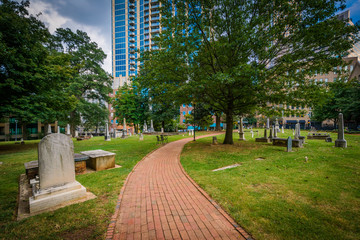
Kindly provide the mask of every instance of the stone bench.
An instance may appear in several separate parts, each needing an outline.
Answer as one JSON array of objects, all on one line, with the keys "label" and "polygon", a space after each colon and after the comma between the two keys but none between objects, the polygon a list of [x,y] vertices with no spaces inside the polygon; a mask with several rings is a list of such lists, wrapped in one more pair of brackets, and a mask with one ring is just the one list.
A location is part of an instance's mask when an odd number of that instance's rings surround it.
[{"label": "stone bench", "polygon": [[107,152],[109,151],[99,150],[94,150],[90,151],[84,151],[80,153],[89,157],[88,161],[87,159],[86,161],[86,165],[91,168],[97,171],[103,170],[116,167],[115,166],[115,153]]},{"label": "stone bench", "polygon": [[[287,139],[283,138],[273,138],[272,141],[274,146],[288,147],[287,146]],[[302,140],[298,139],[292,139],[292,147],[301,147],[299,148],[303,147],[303,144]]]}]

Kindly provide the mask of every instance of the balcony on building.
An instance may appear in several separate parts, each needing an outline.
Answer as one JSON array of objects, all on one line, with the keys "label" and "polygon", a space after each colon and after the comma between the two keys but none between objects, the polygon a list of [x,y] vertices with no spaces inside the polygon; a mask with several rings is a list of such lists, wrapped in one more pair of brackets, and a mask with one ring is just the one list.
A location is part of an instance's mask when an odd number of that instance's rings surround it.
[{"label": "balcony on building", "polygon": [[144,22],[146,22],[144,23],[149,22],[149,17],[144,17]]},{"label": "balcony on building", "polygon": [[135,15],[129,15],[129,19],[131,20],[135,20]]},{"label": "balcony on building", "polygon": [[135,14],[135,9],[131,9],[130,7],[129,12],[131,14]]},{"label": "balcony on building", "polygon": [[147,24],[144,24],[144,28],[149,28],[149,23],[145,23]]},{"label": "balcony on building", "polygon": [[135,37],[135,32],[131,32],[128,34],[132,37]]},{"label": "balcony on building", "polygon": [[159,8],[159,3],[152,3],[151,8],[153,10]]},{"label": "balcony on building", "polygon": [[136,6],[135,3],[130,3],[129,6],[130,8],[135,9]]},{"label": "balcony on building", "polygon": [[158,21],[160,19],[159,15],[154,15],[156,16],[152,16],[151,21]]},{"label": "balcony on building", "polygon": [[130,73],[130,76],[135,76],[135,73]]},{"label": "balcony on building", "polygon": [[157,28],[153,28],[151,29],[151,33],[157,33],[161,30],[160,29],[158,26]]},{"label": "balcony on building", "polygon": [[131,20],[130,22],[129,20],[129,24],[132,26],[136,25],[136,22]]},{"label": "balcony on building", "polygon": [[151,25],[152,27],[155,26],[160,26],[160,22],[153,22]]},{"label": "balcony on building", "polygon": [[151,3],[154,4],[155,3],[156,4],[157,3],[158,5],[159,1],[160,0],[151,0]]},{"label": "balcony on building", "polygon": [[129,40],[132,44],[133,43],[136,41],[135,38],[129,38]]},{"label": "balcony on building", "polygon": [[148,34],[144,35],[144,40],[149,40],[150,38]]},{"label": "balcony on building", "polygon": [[132,54],[131,56],[130,54],[130,59],[133,60],[137,59],[136,58],[134,54]]},{"label": "balcony on building", "polygon": [[130,65],[136,65],[136,61],[130,61],[130,63],[129,61]]},{"label": "balcony on building", "polygon": [[144,11],[144,17],[150,16],[149,15],[149,11]]},{"label": "balcony on building", "polygon": [[154,10],[156,11],[152,10],[151,13],[151,15],[157,15],[161,12],[158,10]]},{"label": "balcony on building", "polygon": [[136,50],[135,48],[130,48],[129,50],[130,54],[135,54]]},{"label": "balcony on building", "polygon": [[147,46],[149,46],[150,42],[149,44],[149,41],[144,41],[144,45]]},{"label": "balcony on building", "polygon": [[132,26],[130,27],[129,28],[130,31],[135,31],[136,29],[136,28]]},{"label": "balcony on building", "polygon": [[130,48],[136,48],[136,45],[134,44],[130,44],[130,46],[129,44]]},{"label": "balcony on building", "polygon": [[131,66],[130,69],[130,71],[135,71],[136,70],[135,67]]},{"label": "balcony on building", "polygon": [[149,10],[149,6],[148,5],[144,7],[144,11]]},{"label": "balcony on building", "polygon": [[149,4],[149,0],[145,0],[144,3],[145,4]]}]

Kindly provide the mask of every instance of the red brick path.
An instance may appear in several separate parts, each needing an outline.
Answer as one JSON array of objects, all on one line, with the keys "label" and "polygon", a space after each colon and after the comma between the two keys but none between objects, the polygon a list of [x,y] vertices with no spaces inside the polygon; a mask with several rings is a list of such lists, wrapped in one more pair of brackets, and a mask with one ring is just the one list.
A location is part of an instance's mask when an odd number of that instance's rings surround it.
[{"label": "red brick path", "polygon": [[118,203],[107,232],[106,239],[250,239],[250,236],[239,227],[185,172],[180,164],[180,154],[184,145],[192,139],[188,138],[167,144],[147,156],[140,162],[135,167],[133,171],[128,177],[120,194]]}]

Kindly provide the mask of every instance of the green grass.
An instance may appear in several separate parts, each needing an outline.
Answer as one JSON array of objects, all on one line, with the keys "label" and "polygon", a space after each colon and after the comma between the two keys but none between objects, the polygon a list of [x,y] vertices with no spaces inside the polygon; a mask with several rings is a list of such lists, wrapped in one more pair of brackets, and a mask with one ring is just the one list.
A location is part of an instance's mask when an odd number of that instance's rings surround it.
[{"label": "green grass", "polygon": [[[207,192],[247,231],[257,240],[267,239],[359,239],[360,232],[360,135],[344,135],[348,143],[348,149],[334,148],[334,143],[327,143],[322,140],[306,140],[305,147],[301,149],[293,148],[294,152],[285,152],[285,147],[276,147],[266,143],[255,143],[250,134],[246,133],[247,142],[238,142],[238,134],[234,134],[235,145],[231,146],[217,145],[211,145],[211,138],[206,138],[187,144],[181,156],[181,162],[188,174]],[[215,172],[210,170],[230,165],[236,163],[243,164],[236,168]],[[286,131],[285,135],[280,133],[278,137],[292,136],[292,131]],[[217,139],[222,142],[224,135],[220,135]],[[334,142],[337,134],[331,134]],[[265,158],[264,160],[254,160],[260,157]],[[301,135],[308,135],[305,131]]]},{"label": "green grass", "polygon": [[[126,139],[113,139],[109,142],[104,141],[104,137],[96,137],[92,139],[84,141],[74,141],[75,152],[79,153],[80,151],[100,149],[116,153],[116,164],[121,165],[123,167],[114,169],[76,176],[76,180],[97,196],[97,198],[86,202],[65,207],[52,212],[44,213],[18,222],[15,220],[16,216],[16,201],[18,193],[18,182],[20,174],[25,173],[24,163],[30,161],[37,159],[37,146],[39,141],[26,141],[26,145],[15,145],[14,142],[4,142],[0,143],[0,162],[4,162],[0,167],[0,239],[103,239],[111,216],[114,212],[117,199],[124,181],[135,165],[139,161],[147,154],[160,146],[156,144],[156,137],[144,135],[144,141],[139,141],[138,136],[133,136]],[[169,136],[169,141],[177,140],[188,136]]]}]

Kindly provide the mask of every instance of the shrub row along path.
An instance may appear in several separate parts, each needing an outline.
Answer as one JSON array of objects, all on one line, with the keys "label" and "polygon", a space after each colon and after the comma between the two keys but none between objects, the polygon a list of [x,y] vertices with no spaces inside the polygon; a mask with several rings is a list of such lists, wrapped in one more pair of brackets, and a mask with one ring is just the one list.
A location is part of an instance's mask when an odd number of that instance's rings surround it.
[{"label": "shrub row along path", "polygon": [[[230,216],[221,209],[185,172],[180,163],[180,154],[185,144],[193,139],[188,138],[167,144],[148,155],[140,162],[136,165],[134,169],[129,175],[120,194],[117,207],[107,231],[106,239],[250,239],[250,236],[239,227]],[[213,136],[218,134],[212,134],[200,137],[198,138]]]}]

